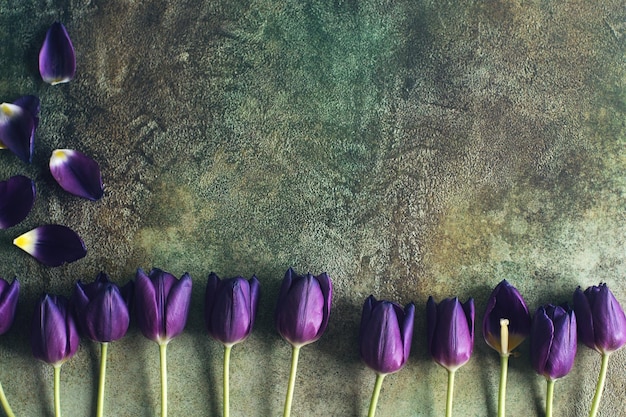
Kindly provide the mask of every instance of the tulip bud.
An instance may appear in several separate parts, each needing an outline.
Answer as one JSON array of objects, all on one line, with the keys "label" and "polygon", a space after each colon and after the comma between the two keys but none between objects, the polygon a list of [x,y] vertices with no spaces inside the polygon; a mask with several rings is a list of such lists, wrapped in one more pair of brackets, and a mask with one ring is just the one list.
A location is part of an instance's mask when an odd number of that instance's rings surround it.
[{"label": "tulip bud", "polygon": [[31,327],[31,344],[33,355],[38,359],[57,367],[73,356],[77,351],[79,344],[79,337],[76,325],[73,317],[68,307],[68,302],[66,298],[62,296],[44,294],[37,303]]},{"label": "tulip bud", "polygon": [[474,339],[474,321],[475,311],[472,297],[462,305],[457,298],[443,300],[437,305],[432,297],[429,297],[427,304],[428,344],[429,352],[435,361],[440,365],[450,371],[454,371],[469,361],[473,351]]},{"label": "tulip bud", "polygon": [[186,272],[179,280],[171,274],[155,268],[150,272],[149,276],[141,269],[137,270],[135,285],[135,305],[138,325],[145,337],[160,344],[165,344],[183,332],[187,319],[190,303],[192,284],[191,277]]},{"label": "tulip bud", "polygon": [[555,380],[568,374],[573,366],[577,348],[576,315],[568,306],[562,306],[547,305],[538,308],[533,318],[530,336],[530,349],[532,365],[536,372],[549,380]]},{"label": "tulip bud", "polygon": [[216,274],[211,273],[208,278],[205,299],[205,321],[209,334],[226,346],[231,346],[244,340],[252,331],[257,308],[260,283],[254,275],[249,281],[241,277],[220,280]]},{"label": "tulip bud", "polygon": [[302,346],[314,342],[320,338],[328,325],[332,296],[332,283],[330,277],[325,273],[315,276],[309,273],[304,276],[298,275],[290,268],[286,273],[282,284],[277,304],[275,317],[276,327],[281,336],[294,346]]},{"label": "tulip bud", "polygon": [[626,316],[623,309],[606,284],[588,287],[584,292],[578,287],[574,294],[574,309],[576,313],[578,325],[578,336],[585,345],[603,354],[609,354],[623,347],[626,343]]},{"label": "tulip bud", "polygon": [[[519,291],[505,280],[502,280],[494,289],[489,298],[483,321],[483,335],[487,344],[497,351],[502,355],[507,355],[523,342],[530,332],[531,320],[529,312],[525,302]],[[502,331],[503,326],[508,333],[508,337],[504,337],[504,343],[501,343],[502,336],[506,336]]]},{"label": "tulip bud", "polygon": [[360,356],[368,367],[380,374],[387,374],[396,372],[402,368],[409,358],[414,324],[414,303],[409,303],[403,308],[397,303],[383,300],[377,301],[371,294],[366,300],[363,307],[359,334],[360,346]]},{"label": "tulip bud", "polygon": [[102,343],[115,341],[123,337],[128,330],[130,318],[128,305],[117,285],[109,281],[107,274],[101,272],[93,283],[83,284],[80,280],[76,284],[72,295],[71,302],[80,331],[90,339]]},{"label": "tulip bud", "polygon": [[14,320],[19,296],[20,284],[16,277],[10,285],[9,283],[0,277],[0,335],[6,333],[11,326]]}]

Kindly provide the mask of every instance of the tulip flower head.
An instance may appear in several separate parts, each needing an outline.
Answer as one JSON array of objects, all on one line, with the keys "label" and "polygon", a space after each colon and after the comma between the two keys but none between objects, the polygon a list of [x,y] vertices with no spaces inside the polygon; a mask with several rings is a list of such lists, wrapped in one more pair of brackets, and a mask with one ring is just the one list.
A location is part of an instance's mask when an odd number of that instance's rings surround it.
[{"label": "tulip flower head", "polygon": [[275,320],[277,329],[281,336],[294,346],[303,346],[316,341],[322,336],[328,324],[332,297],[332,283],[330,277],[325,273],[315,276],[309,273],[303,276],[298,275],[290,268],[286,273],[283,280],[276,309]]},{"label": "tulip flower head", "polygon": [[[502,280],[494,289],[489,298],[483,321],[483,335],[488,345],[497,351],[502,355],[507,355],[523,342],[530,332],[531,320],[527,306],[523,298],[517,289],[505,280]],[[506,335],[502,333],[503,326],[508,333],[508,337],[501,337]],[[504,338],[504,344],[500,342]]]},{"label": "tulip flower head", "polygon": [[0,277],[0,335],[1,335],[7,332],[11,326],[14,320],[19,296],[20,284],[18,280],[16,279],[10,284]]},{"label": "tulip flower head", "polygon": [[128,330],[130,318],[128,306],[128,300],[124,298],[118,286],[110,281],[106,273],[101,272],[93,283],[87,284],[77,281],[71,300],[79,330],[90,339],[101,343],[114,341],[123,337]]},{"label": "tulip flower head", "polygon": [[368,367],[380,374],[390,374],[398,371],[406,364],[410,353],[414,322],[414,303],[409,303],[403,309],[398,303],[382,300],[377,300],[371,294],[366,300],[363,307],[359,335],[361,357]]},{"label": "tulip flower head", "polygon": [[569,373],[573,366],[577,348],[577,339],[576,316],[568,306],[561,306],[547,305],[538,308],[533,318],[530,336],[530,349],[532,365],[537,373],[544,376],[548,380],[555,380],[563,377]]},{"label": "tulip flower head", "polygon": [[257,308],[260,284],[255,275],[249,280],[239,277],[221,280],[216,274],[211,273],[208,278],[206,290],[204,315],[207,330],[212,337],[218,340],[226,346],[231,346],[240,342],[247,338],[252,330]]},{"label": "tulip flower head", "polygon": [[76,324],[72,315],[68,307],[68,302],[66,297],[46,294],[44,294],[37,303],[32,323],[31,332],[31,344],[33,355],[38,359],[57,367],[73,356],[77,351],[79,344],[79,336]]},{"label": "tulip flower head", "polygon": [[450,371],[456,370],[469,361],[473,351],[474,341],[474,321],[475,311],[472,297],[462,305],[457,298],[448,298],[436,304],[433,297],[429,297],[427,304],[428,343],[429,353],[438,364]]},{"label": "tulip flower head", "polygon": [[192,285],[192,281],[190,275],[186,273],[179,279],[171,274],[155,268],[148,275],[141,269],[137,270],[135,285],[135,306],[138,325],[145,337],[160,344],[165,344],[178,335],[183,331],[186,323],[189,309]]},{"label": "tulip flower head", "polygon": [[576,313],[578,325],[578,336],[585,345],[603,354],[612,353],[626,345],[626,316],[623,309],[606,284],[601,284],[597,286],[592,286],[583,291],[578,287],[574,293],[574,309]]}]

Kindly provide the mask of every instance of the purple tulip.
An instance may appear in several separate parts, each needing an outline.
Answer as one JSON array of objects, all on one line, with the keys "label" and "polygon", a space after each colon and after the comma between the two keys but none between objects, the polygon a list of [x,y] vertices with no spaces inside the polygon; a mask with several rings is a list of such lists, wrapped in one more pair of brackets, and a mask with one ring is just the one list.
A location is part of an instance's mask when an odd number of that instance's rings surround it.
[{"label": "purple tulip", "polygon": [[316,276],[309,273],[303,276],[298,275],[289,267],[283,280],[278,299],[275,317],[276,326],[279,334],[291,344],[300,347],[317,341],[327,328],[330,312],[332,296],[332,281],[326,272]]},{"label": "purple tulip", "polygon": [[220,280],[216,273],[211,273],[208,277],[205,300],[205,321],[209,334],[226,346],[231,346],[240,342],[247,338],[252,330],[256,314],[259,295],[260,283],[254,275],[249,281],[241,277]]},{"label": "purple tulip", "polygon": [[141,268],[137,270],[135,285],[135,306],[138,325],[145,337],[160,344],[166,344],[183,331],[187,320],[191,296],[192,282],[190,275],[186,272],[180,279],[155,267],[148,276]]},{"label": "purple tulip", "polygon": [[2,147],[7,148],[23,161],[29,163],[31,162],[34,148],[34,138],[36,127],[36,117],[28,110],[17,104],[11,103],[2,103],[0,106],[0,140]]},{"label": "purple tulip", "polygon": [[474,341],[474,320],[475,314],[474,301],[471,297],[462,305],[456,297],[452,299],[448,298],[436,304],[433,297],[429,297],[427,304],[428,343],[429,353],[438,364],[450,371],[454,371],[469,361],[473,351]]},{"label": "purple tulip", "polygon": [[371,294],[364,303],[361,320],[359,337],[360,343],[360,355],[366,365],[381,375],[397,372],[405,365],[409,357],[413,332],[415,307],[413,303],[407,304],[403,309],[398,303],[382,300],[377,300]]},{"label": "purple tulip", "polygon": [[5,229],[13,226],[24,220],[31,210],[35,201],[36,191],[34,181],[22,175],[16,175],[5,181],[0,181],[0,229]]},{"label": "purple tulip", "polygon": [[14,320],[19,296],[20,284],[16,277],[11,284],[0,277],[0,335],[1,335],[7,332],[11,326]]},{"label": "purple tulip", "polygon": [[100,199],[103,195],[103,187],[101,174],[99,166],[97,162],[88,156],[79,151],[68,149],[57,149],[53,151],[49,164],[50,172],[59,185],[66,191],[72,194],[94,201]]},{"label": "purple tulip", "polygon": [[75,285],[71,300],[78,326],[81,332],[91,340],[103,343],[118,340],[124,336],[128,330],[130,318],[128,304],[118,286],[110,281],[106,273],[100,272],[95,281],[89,284],[83,284],[80,280]]},{"label": "purple tulip", "polygon": [[574,293],[574,304],[578,325],[578,335],[581,341],[588,347],[597,351],[602,354],[608,354],[620,349],[626,344],[626,316],[623,309],[606,284],[601,284],[597,286],[592,286],[583,291],[578,287]]},{"label": "purple tulip", "polygon": [[86,249],[83,241],[75,232],[66,226],[53,224],[40,226],[15,238],[13,243],[45,265],[50,266],[59,266],[65,263],[70,263],[82,258],[86,255]]},{"label": "purple tulip", "polygon": [[32,323],[31,332],[31,344],[33,355],[38,359],[57,367],[73,356],[77,351],[79,344],[79,337],[76,325],[73,316],[69,310],[67,298],[60,296],[44,294],[37,303]]},{"label": "purple tulip", "polygon": [[573,366],[577,348],[576,316],[572,310],[566,306],[547,305],[538,308],[533,318],[530,336],[530,349],[532,365],[537,373],[552,381],[563,377],[569,373]]},{"label": "purple tulip", "polygon": [[[530,332],[531,320],[529,312],[525,302],[519,291],[505,280],[502,280],[494,289],[489,298],[483,321],[483,335],[487,344],[497,351],[504,355],[508,355],[513,350],[523,342]],[[501,322],[502,318],[508,320],[508,348],[501,347]]]},{"label": "purple tulip", "polygon": [[54,22],[48,30],[39,54],[39,70],[43,81],[52,85],[67,82],[74,78],[76,67],[76,61],[74,48],[66,29],[60,22]]}]

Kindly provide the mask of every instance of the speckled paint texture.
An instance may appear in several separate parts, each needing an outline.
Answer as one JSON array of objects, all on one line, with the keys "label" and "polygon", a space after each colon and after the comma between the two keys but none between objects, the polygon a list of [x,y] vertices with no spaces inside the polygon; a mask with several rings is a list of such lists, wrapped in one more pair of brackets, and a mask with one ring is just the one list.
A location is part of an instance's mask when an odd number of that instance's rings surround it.
[{"label": "speckled paint texture", "polygon": [[[168,347],[170,416],[221,416],[221,345],[207,337],[202,320],[203,289],[210,270],[223,277],[258,274],[262,289],[258,320],[250,339],[233,349],[231,361],[231,416],[280,416],[287,384],[290,349],[273,328],[273,312],[280,282],[289,265],[299,272],[330,273],[336,288],[329,328],[321,340],[301,350],[293,416],[365,416],[375,376],[359,359],[357,341],[361,305],[368,295],[416,304],[417,314],[411,359],[402,371],[385,379],[377,416],[441,416],[445,407],[446,372],[431,361],[426,351],[425,310],[427,296],[476,298],[477,324],[475,355],[456,375],[455,415],[483,417],[496,415],[499,357],[483,341],[480,327],[488,293],[506,277],[525,296],[531,310],[544,303],[569,301],[575,288],[606,282],[626,306],[626,10],[622,1],[393,1],[5,0],[0,6],[0,102],[29,93],[41,98],[41,117],[32,165],[26,165],[7,151],[0,151],[0,180],[19,173],[35,179],[38,194],[34,209],[24,222],[0,233],[0,277],[21,279],[23,287],[15,326],[0,339],[0,379],[17,416],[52,416],[52,369],[31,357],[27,331],[36,298],[44,291],[69,295],[76,279],[91,281],[103,269],[120,285],[133,278],[136,268],[162,268],[179,276],[188,271],[195,281],[188,329]],[[133,323],[126,338],[109,346],[106,415],[156,417],[159,403],[158,345],[144,338]],[[11,244],[15,236],[43,223],[64,223],[80,233],[89,249],[85,259],[59,268],[46,268]],[[100,161],[105,185],[105,197],[96,203],[68,195],[55,183],[46,167],[54,148],[75,148]],[[77,355],[61,368],[63,414],[70,416],[95,415],[99,347],[84,340]],[[66,25],[77,52],[77,76],[71,83],[49,87],[40,80],[36,58],[48,26],[57,19]],[[555,385],[555,416],[587,416],[601,357],[581,344],[573,372]],[[545,381],[531,370],[527,341],[509,363],[508,416],[543,416]],[[626,350],[612,355],[600,417],[624,417]]]}]

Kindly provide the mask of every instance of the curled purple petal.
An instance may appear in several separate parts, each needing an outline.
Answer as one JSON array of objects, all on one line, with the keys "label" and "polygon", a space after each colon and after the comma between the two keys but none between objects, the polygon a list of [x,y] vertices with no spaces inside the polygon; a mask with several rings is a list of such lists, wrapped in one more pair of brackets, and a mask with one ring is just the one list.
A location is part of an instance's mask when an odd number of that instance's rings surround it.
[{"label": "curled purple petal", "polygon": [[18,175],[12,177],[5,181],[0,181],[0,229],[5,229],[13,226],[19,223],[26,218],[33,206],[35,199],[36,192],[35,187],[35,183],[30,179],[22,175]]},{"label": "curled purple petal", "polygon": [[30,111],[17,104],[9,103],[2,103],[0,106],[0,140],[5,148],[9,149],[23,161],[29,163],[31,163],[34,146],[34,137],[36,126],[35,118]]},{"label": "curled purple petal", "polygon": [[42,79],[47,83],[53,85],[70,81],[74,77],[76,66],[75,51],[66,29],[60,22],[54,22],[48,30],[39,54],[39,69]]},{"label": "curled purple petal", "polygon": [[100,199],[103,195],[103,187],[101,174],[99,166],[97,162],[88,156],[79,151],[68,149],[57,149],[53,151],[49,164],[50,170],[52,175],[60,186],[66,191],[72,194],[94,201]]},{"label": "curled purple petal", "polygon": [[65,226],[54,224],[40,226],[14,239],[13,243],[45,265],[50,266],[59,266],[65,263],[70,263],[82,258],[86,255],[86,249],[84,243],[77,233]]}]

